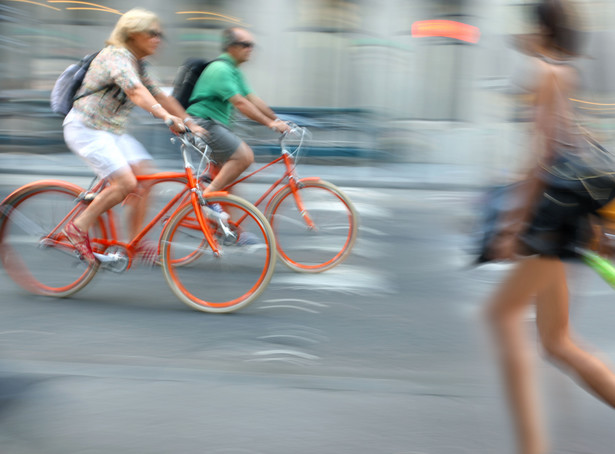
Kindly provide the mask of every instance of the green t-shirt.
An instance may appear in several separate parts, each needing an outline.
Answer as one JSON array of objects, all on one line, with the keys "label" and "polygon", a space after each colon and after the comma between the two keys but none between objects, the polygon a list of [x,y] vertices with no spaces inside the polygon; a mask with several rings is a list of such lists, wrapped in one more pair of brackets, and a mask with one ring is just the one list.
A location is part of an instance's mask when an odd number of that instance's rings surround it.
[{"label": "green t-shirt", "polygon": [[234,58],[227,53],[223,53],[216,59],[222,61],[214,61],[208,65],[199,78],[193,90],[190,100],[191,104],[187,110],[189,115],[202,118],[210,118],[229,126],[234,108],[228,99],[238,94],[246,96],[252,92],[245,79],[243,74],[239,69]]}]

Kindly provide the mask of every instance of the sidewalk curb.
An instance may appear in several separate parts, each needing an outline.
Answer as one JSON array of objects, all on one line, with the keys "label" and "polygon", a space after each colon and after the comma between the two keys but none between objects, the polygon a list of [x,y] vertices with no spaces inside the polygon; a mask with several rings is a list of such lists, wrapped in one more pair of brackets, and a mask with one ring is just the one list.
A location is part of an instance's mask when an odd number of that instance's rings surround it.
[{"label": "sidewalk curb", "polygon": [[[448,182],[444,183],[431,181],[395,180],[381,178],[377,179],[372,178],[365,180],[358,178],[331,176],[321,176],[322,179],[341,187],[366,188],[395,189],[434,190],[459,191],[466,191],[481,190],[487,187],[487,184],[455,182]],[[46,178],[59,179],[74,177],[83,178],[94,177],[93,173],[86,170],[73,170],[67,169],[59,170],[31,169],[26,172],[22,169],[10,168],[0,168],[0,175],[5,174],[16,176],[38,176]],[[242,184],[271,184],[275,181],[274,178],[262,177],[255,175]],[[318,176],[305,173],[300,176]]]}]

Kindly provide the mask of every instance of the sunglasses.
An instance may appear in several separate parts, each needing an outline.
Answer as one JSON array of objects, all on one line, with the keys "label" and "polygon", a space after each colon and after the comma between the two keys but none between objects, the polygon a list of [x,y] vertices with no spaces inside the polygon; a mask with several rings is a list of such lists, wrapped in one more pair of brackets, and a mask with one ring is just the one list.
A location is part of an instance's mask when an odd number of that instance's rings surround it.
[{"label": "sunglasses", "polygon": [[146,32],[150,38],[158,38],[163,39],[164,37],[164,36],[163,32],[156,30],[147,30]]},{"label": "sunglasses", "polygon": [[233,45],[235,45],[239,46],[243,48],[252,48],[256,45],[255,44],[254,42],[244,41],[240,41],[238,42],[234,42]]}]

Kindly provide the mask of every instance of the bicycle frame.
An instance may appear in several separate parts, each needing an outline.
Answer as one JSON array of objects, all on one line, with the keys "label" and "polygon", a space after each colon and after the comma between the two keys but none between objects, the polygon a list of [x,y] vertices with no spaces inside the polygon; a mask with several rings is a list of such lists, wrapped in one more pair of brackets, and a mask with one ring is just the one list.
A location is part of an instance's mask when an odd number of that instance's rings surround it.
[{"label": "bicycle frame", "polygon": [[[301,180],[305,181],[310,180],[316,181],[321,179],[318,177],[311,177],[299,179],[296,173],[295,166],[296,168],[295,160],[291,154],[287,150],[282,149],[281,155],[272,161],[264,165],[243,177],[226,186],[223,191],[228,191],[236,185],[245,181],[253,176],[278,163],[283,162],[285,169],[281,177],[276,180],[253,204],[258,207],[268,198],[270,199],[262,212],[266,212],[270,201],[274,199],[276,195],[288,185],[291,189],[295,201],[299,210],[309,229],[314,229],[316,227],[304,205],[298,190],[301,186]],[[268,197],[276,190],[278,189],[273,196]],[[289,182],[283,183],[285,179]]]},{"label": "bicycle frame", "polygon": [[[184,164],[183,171],[160,172],[135,177],[142,189],[143,198],[137,208],[147,208],[145,222],[127,232],[121,225],[125,213],[117,209],[98,210],[104,203],[105,194],[113,192],[113,181],[96,179],[85,189],[73,183],[60,180],[41,180],[24,185],[11,193],[0,205],[0,261],[13,281],[29,292],[46,296],[67,297],[81,290],[89,283],[100,268],[119,274],[141,262],[160,265],[167,284],[180,301],[199,311],[215,313],[230,312],[244,307],[259,297],[271,280],[277,259],[276,241],[271,227],[264,214],[246,200],[223,191],[205,193],[197,178],[203,171],[203,164],[209,164],[206,144],[188,133],[179,136]],[[84,261],[66,235],[65,226],[75,219],[82,219],[84,212],[95,214],[95,222],[88,228],[90,244],[96,260]],[[198,169],[193,168],[189,158],[196,158],[195,151],[202,154]],[[153,200],[146,204],[146,194]],[[238,225],[237,218],[242,218],[242,226]]]},{"label": "bicycle frame", "polygon": [[[184,185],[144,227],[132,238],[127,242],[119,241],[119,224],[112,209],[100,215],[98,227],[102,229],[100,238],[91,238],[92,246],[98,259],[103,263],[112,259],[105,260],[105,255],[97,252],[106,250],[110,248],[121,248],[127,251],[129,260],[127,265],[129,269],[139,243],[164,216],[171,217],[189,203],[194,207],[195,219],[188,219],[195,224],[187,227],[202,231],[213,254],[217,257],[221,254],[219,245],[200,207],[205,204],[197,179],[194,174],[194,169],[188,157],[186,147],[189,143],[185,138],[181,137],[182,145],[181,149],[184,162],[184,172],[161,172],[135,176],[138,182],[149,182],[152,186],[165,182],[176,182]],[[58,239],[63,226],[85,209],[86,204],[95,198],[107,185],[107,181],[95,179],[89,189],[81,193],[74,208],[46,235],[41,239],[41,243],[49,246],[64,247],[68,250],[73,250],[71,245]],[[218,191],[207,194],[211,196],[227,195],[227,191]]]}]

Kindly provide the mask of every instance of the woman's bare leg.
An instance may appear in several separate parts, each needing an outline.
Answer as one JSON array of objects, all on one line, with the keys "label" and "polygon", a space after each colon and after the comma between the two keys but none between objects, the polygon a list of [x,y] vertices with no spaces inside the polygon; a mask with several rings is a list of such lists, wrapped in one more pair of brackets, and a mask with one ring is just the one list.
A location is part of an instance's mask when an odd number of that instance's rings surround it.
[{"label": "woman's bare leg", "polygon": [[556,277],[550,281],[550,285],[546,287],[538,294],[537,303],[537,324],[541,340],[547,354],[558,363],[574,374],[580,384],[610,406],[615,407],[615,375],[602,361],[578,347],[572,340],[570,335],[568,309],[568,290],[566,284],[564,263],[559,262],[554,265],[553,272]]},{"label": "woman's bare leg", "polygon": [[73,223],[80,231],[87,232],[99,216],[119,203],[130,193],[136,188],[137,181],[132,172],[126,168],[118,171],[108,177],[109,185],[98,194],[83,212],[79,216],[74,219]]},{"label": "woman's bare leg", "polygon": [[[128,195],[125,202],[129,208],[128,219],[127,218],[128,228],[129,240],[133,240],[143,227],[147,212],[151,187],[151,183],[147,182],[140,182],[135,191]],[[152,173],[154,169],[152,163],[148,160],[131,165],[133,171],[135,175],[143,175]]]},{"label": "woman's bare leg", "polygon": [[545,277],[542,273],[544,266],[540,258],[527,258],[519,262],[516,267],[496,291],[488,308],[488,315],[498,349],[503,379],[517,435],[520,454],[545,454],[545,445],[532,365],[533,351],[529,345],[525,331],[524,317],[535,295],[544,284]]}]

